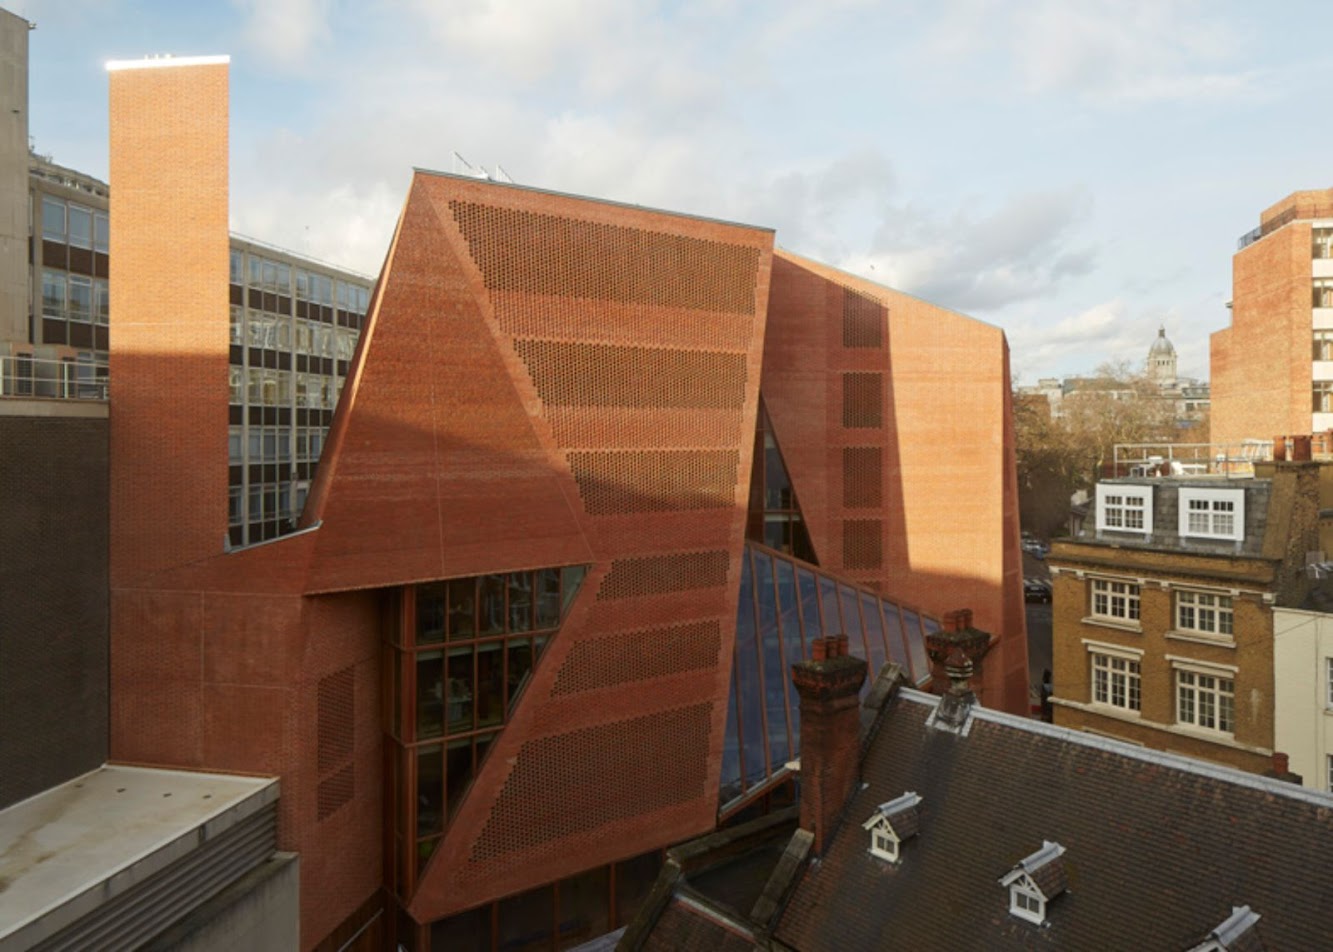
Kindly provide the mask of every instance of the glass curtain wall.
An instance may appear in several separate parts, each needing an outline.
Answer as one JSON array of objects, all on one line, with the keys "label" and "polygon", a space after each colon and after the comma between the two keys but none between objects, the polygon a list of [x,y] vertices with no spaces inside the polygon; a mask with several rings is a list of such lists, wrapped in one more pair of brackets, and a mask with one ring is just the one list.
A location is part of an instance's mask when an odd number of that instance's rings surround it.
[{"label": "glass curtain wall", "polygon": [[557,631],[587,572],[581,565],[469,577],[406,586],[393,594],[385,654],[389,770],[385,774],[392,814],[393,858],[388,878],[399,896],[410,896],[419,875],[437,845],[496,738],[513,711],[550,637]]},{"label": "glass curtain wall", "polygon": [[925,634],[940,630],[939,621],[770,548],[751,543],[744,547],[733,670],[721,780],[721,802],[724,813],[736,809],[782,774],[785,763],[799,756],[799,699],[791,683],[790,666],[809,657],[812,639],[846,633],[850,653],[867,661],[869,670],[863,697],[885,662],[899,663],[917,686],[930,682],[930,667],[924,644]]}]

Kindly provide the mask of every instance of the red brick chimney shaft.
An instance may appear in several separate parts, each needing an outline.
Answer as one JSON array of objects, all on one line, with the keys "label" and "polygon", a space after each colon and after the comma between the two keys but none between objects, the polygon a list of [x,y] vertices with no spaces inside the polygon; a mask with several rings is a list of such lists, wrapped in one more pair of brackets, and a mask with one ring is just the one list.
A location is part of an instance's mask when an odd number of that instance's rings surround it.
[{"label": "red brick chimney shaft", "polygon": [[823,853],[859,775],[859,692],[868,668],[864,660],[849,655],[847,635],[840,635],[814,640],[811,660],[792,665],[793,682],[800,697],[800,826],[814,835],[813,850],[817,856]]}]

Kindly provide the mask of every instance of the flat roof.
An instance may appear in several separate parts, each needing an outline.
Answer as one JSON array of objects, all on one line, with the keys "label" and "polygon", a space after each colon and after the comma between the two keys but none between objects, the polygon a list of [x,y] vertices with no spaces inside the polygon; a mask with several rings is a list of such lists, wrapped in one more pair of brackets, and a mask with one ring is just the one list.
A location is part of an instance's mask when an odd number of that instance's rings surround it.
[{"label": "flat roof", "polygon": [[135,60],[110,60],[105,65],[108,72],[141,69],[230,64],[230,55],[185,56],[181,57],[166,54],[158,56],[148,57]]},{"label": "flat roof", "polygon": [[486,177],[449,172],[414,166],[413,171],[421,174],[498,187],[590,202],[596,204],[657,214],[771,234],[776,233],[773,227],[750,224],[698,214],[637,204],[629,202],[567,192],[509,181],[500,181]]},{"label": "flat roof", "polygon": [[94,909],[277,800],[279,783],[274,779],[123,766],[107,765],[0,811],[0,948],[7,948],[15,938],[23,949],[56,933]]}]

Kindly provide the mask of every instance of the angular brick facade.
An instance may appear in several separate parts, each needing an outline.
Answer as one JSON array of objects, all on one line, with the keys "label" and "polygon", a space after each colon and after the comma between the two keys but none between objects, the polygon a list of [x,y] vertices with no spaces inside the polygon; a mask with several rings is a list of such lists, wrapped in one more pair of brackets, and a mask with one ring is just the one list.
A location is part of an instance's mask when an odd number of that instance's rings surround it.
[{"label": "angular brick facade", "polygon": [[[792,256],[774,256],[772,231],[421,171],[414,177],[298,533],[256,546],[225,552],[227,389],[225,67],[175,66],[112,73],[116,262],[112,363],[112,756],[121,760],[280,775],[280,845],[302,852],[302,946],[343,933],[381,887],[395,804],[413,796],[411,767],[396,789],[385,721],[400,703],[385,649],[404,585],[568,565],[588,572],[451,817],[404,906],[424,923],[704,833],[715,826],[754,440],[762,384],[822,565],[940,612],[965,605],[1002,638],[987,667],[988,703],[1015,709],[1027,702],[1005,342],[999,331]],[[178,246],[198,240],[206,255],[183,273],[160,237],[184,216]],[[197,182],[176,176],[171,164],[210,168]],[[169,115],[185,108],[195,124],[177,128]],[[170,149],[155,130],[174,130]]]}]

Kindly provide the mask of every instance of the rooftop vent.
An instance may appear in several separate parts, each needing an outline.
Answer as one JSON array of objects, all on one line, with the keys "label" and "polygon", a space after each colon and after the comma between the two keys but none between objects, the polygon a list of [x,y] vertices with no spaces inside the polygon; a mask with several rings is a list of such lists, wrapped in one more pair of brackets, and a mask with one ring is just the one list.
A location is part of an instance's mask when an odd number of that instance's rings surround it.
[{"label": "rooftop vent", "polygon": [[909,791],[891,801],[881,804],[863,824],[863,829],[870,832],[870,853],[889,862],[898,862],[900,855],[899,847],[902,841],[917,834],[920,825],[918,808],[921,798],[918,794]]},{"label": "rooftop vent", "polygon": [[1010,914],[1038,925],[1044,924],[1046,920],[1046,905],[1067,889],[1068,883],[1063,857],[1066,851],[1064,847],[1052,841],[1043,841],[1042,848],[1020,861],[1012,870],[998,881],[1010,891]]},{"label": "rooftop vent", "polygon": [[1203,942],[1192,947],[1188,952],[1263,952],[1267,948],[1257,930],[1256,926],[1260,916],[1246,905],[1233,907],[1231,915],[1209,934]]}]

